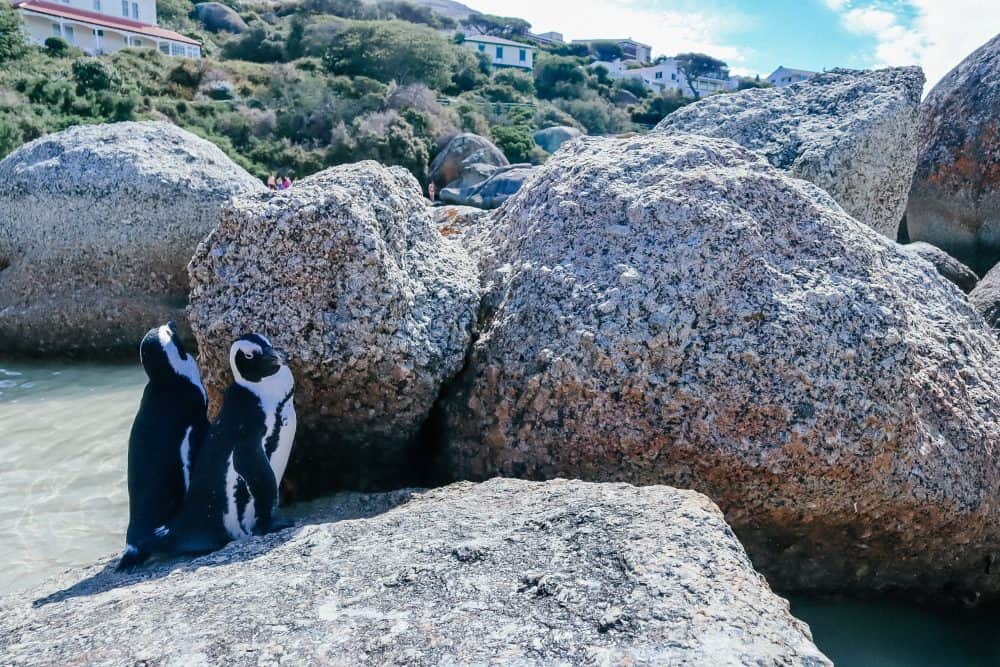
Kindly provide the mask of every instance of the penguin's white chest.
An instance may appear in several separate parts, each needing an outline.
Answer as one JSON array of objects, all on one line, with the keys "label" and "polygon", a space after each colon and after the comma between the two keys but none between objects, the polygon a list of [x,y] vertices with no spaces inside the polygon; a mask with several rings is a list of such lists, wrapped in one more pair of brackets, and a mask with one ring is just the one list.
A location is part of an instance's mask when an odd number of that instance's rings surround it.
[{"label": "penguin's white chest", "polygon": [[[297,424],[295,411],[292,396],[288,395],[287,400],[277,406],[274,414],[268,421],[269,431],[264,440],[265,454],[268,454],[268,446],[274,447],[269,454],[269,461],[275,478],[276,484],[280,486],[289,459]],[[277,428],[277,439],[274,445],[275,431]]]}]

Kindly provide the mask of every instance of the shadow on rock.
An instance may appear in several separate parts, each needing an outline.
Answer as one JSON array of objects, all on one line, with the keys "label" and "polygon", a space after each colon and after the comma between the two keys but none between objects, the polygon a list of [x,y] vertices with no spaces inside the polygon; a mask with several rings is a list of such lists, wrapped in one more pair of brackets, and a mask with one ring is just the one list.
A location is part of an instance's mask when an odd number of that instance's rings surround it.
[{"label": "shadow on rock", "polygon": [[85,597],[162,578],[177,572],[191,571],[204,567],[214,567],[254,560],[293,539],[304,526],[370,518],[408,502],[419,489],[401,489],[393,492],[373,494],[346,492],[308,502],[289,506],[283,510],[284,517],[293,522],[294,526],[270,535],[232,542],[220,550],[200,556],[159,559],[155,558],[146,564],[128,572],[116,572],[117,556],[91,568],[87,577],[69,586],[32,601],[35,608],[77,597]]}]

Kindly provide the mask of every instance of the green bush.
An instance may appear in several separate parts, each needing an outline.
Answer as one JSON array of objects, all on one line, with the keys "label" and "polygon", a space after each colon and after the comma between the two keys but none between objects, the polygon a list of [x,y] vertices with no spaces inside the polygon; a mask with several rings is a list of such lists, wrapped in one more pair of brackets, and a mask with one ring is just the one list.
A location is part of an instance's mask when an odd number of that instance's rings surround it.
[{"label": "green bush", "polygon": [[516,91],[520,94],[527,97],[534,97],[536,92],[534,79],[531,74],[513,68],[499,69],[492,77],[495,84],[508,86]]},{"label": "green bush", "polygon": [[7,155],[23,143],[24,139],[22,131],[17,127],[5,121],[0,120],[0,160]]},{"label": "green bush", "polygon": [[28,47],[22,27],[20,16],[14,11],[8,2],[0,3],[0,63],[12,61],[23,57],[27,52]]},{"label": "green bush", "polygon": [[89,92],[108,91],[114,83],[114,77],[112,72],[100,59],[92,58],[74,61],[71,68],[73,78],[77,85],[77,95],[83,96]]},{"label": "green bush", "polygon": [[71,47],[64,39],[60,37],[53,36],[47,38],[44,42],[44,47],[47,54],[53,57],[63,57],[68,53]]},{"label": "green bush", "polygon": [[655,125],[667,115],[695,100],[683,97],[679,93],[671,92],[648,98],[641,104],[632,109],[631,116],[632,122],[651,126]]},{"label": "green bush", "polygon": [[536,146],[530,128],[523,126],[516,126],[508,127],[500,126],[492,128],[492,135],[494,142],[501,150],[511,163],[532,162],[532,155]]},{"label": "green bush", "polygon": [[631,126],[627,115],[602,98],[595,96],[589,99],[557,100],[556,104],[580,123],[589,134],[611,134],[630,130]]},{"label": "green bush", "polygon": [[396,21],[350,22],[340,30],[324,56],[324,64],[330,73],[349,76],[366,76],[386,83],[393,81],[403,84],[421,82],[438,91],[449,86],[458,66],[460,48],[445,39],[432,29]]},{"label": "green bush", "polygon": [[574,58],[557,56],[546,56],[538,59],[535,64],[534,75],[535,88],[539,97],[543,99],[553,99],[558,97],[576,99],[582,97],[587,78],[581,66],[580,61]]}]

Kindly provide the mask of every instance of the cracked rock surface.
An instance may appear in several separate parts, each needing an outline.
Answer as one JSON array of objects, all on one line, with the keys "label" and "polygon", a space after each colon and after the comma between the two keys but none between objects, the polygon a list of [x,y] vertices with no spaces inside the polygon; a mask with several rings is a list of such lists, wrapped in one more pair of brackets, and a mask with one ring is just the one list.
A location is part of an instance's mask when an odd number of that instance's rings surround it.
[{"label": "cracked rock surface", "polygon": [[133,356],[145,331],[172,318],[184,327],[188,285],[185,267],[196,245],[218,223],[220,207],[234,194],[264,190],[264,186],[232,161],[214,145],[166,122],[126,122],[75,127],[27,143],[0,161],[0,350],[36,355],[63,354]]},{"label": "cracked rock surface", "polygon": [[632,138],[582,138],[562,147],[518,194],[463,238],[480,258],[487,292],[476,342],[466,370],[444,399],[449,467],[461,478],[484,479],[498,474],[536,479],[559,477],[665,484],[702,491],[719,504],[761,571],[784,590],[904,590],[947,595],[948,591],[997,597],[1000,575],[996,566],[1000,489],[1000,345],[965,297],[928,264],[849,216],[821,189],[775,168],[754,153],[726,139],[656,133]]},{"label": "cracked rock surface", "polygon": [[461,483],[422,493],[400,491],[376,495],[343,494],[300,508],[296,527],[271,536],[231,544],[217,553],[185,563],[154,563],[137,574],[120,575],[104,564],[70,572],[30,594],[0,601],[0,662],[6,665],[119,664],[332,664],[451,665],[456,664],[831,665],[813,644],[808,626],[790,615],[787,602],[770,591],[714,505],[701,494],[660,486],[642,487],[559,480],[543,483],[497,479],[481,484]]},{"label": "cracked rock surface", "polygon": [[824,188],[851,216],[894,240],[906,206],[908,192],[916,164],[916,137],[918,110],[925,77],[919,67],[902,67],[868,71],[836,69],[817,75],[807,81],[783,88],[753,89],[725,95],[712,96],[671,113],[656,127],[657,132],[692,133],[731,139],[763,155],[773,165]]},{"label": "cracked rock surface", "polygon": [[919,157],[907,208],[907,221],[910,238],[929,242],[946,250],[982,274],[986,273],[1000,258],[1000,34],[971,54],[940,80],[922,103],[917,144]]},{"label": "cracked rock surface", "polygon": [[286,476],[306,493],[395,484],[422,458],[410,448],[444,383],[462,367],[480,294],[475,264],[457,241],[442,238],[416,180],[402,168],[390,168],[368,161],[331,168],[297,182],[292,189],[239,198],[223,210],[219,227],[199,245],[190,264],[191,288],[190,318],[199,344],[202,374],[213,408],[231,379],[227,352],[232,341],[246,332],[262,332],[285,354],[296,379],[295,398],[298,426],[292,463]]}]

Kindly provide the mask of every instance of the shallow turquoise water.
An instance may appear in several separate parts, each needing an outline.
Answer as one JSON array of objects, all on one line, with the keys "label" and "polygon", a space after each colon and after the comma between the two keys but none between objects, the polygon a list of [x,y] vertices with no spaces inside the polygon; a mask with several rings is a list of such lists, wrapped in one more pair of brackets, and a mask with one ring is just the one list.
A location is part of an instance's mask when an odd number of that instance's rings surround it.
[{"label": "shallow turquoise water", "polygon": [[[127,520],[126,462],[128,434],[146,378],[138,364],[110,365],[16,363],[0,361],[0,511],[0,593],[34,586],[63,569],[91,563],[121,549]],[[792,596],[792,612],[810,625],[817,645],[839,665],[869,667],[1000,665],[1000,614],[961,610],[938,611],[906,603]]]},{"label": "shallow turquoise water", "polygon": [[125,366],[10,363],[0,360],[0,489],[0,574],[0,593],[34,586],[65,568],[84,564],[122,548],[127,518],[127,492],[125,480],[128,434],[146,378],[138,364]]}]

